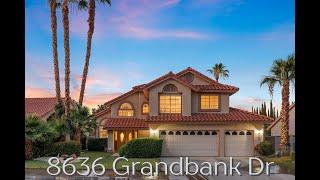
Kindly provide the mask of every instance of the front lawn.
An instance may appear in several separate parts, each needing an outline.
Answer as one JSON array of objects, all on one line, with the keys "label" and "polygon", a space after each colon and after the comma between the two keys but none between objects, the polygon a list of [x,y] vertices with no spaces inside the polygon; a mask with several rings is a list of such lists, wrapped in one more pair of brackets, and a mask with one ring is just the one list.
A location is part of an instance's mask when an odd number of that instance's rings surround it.
[{"label": "front lawn", "polygon": [[[117,157],[111,157],[111,153],[104,152],[100,152],[84,151],[86,152],[81,152],[80,158],[81,157],[89,157],[89,159],[87,163],[86,164],[90,167],[94,160],[100,157],[104,158],[97,162],[97,163],[103,164],[106,169],[112,169],[113,160]],[[128,158],[129,162],[121,161],[122,162],[117,164],[117,168],[118,170],[122,170],[123,169],[122,165],[131,165],[131,162],[141,162],[141,164],[144,162],[149,162],[152,164],[159,161],[159,159],[157,158]],[[46,169],[49,165],[48,163],[43,161],[37,160],[26,160],[25,163],[25,168],[28,169]],[[81,162],[76,162],[78,163],[74,163],[77,169],[84,169],[86,168],[81,166]],[[140,170],[141,166],[137,165],[135,169]]]},{"label": "front lawn", "polygon": [[263,160],[269,162],[273,162],[280,167],[280,172],[278,173],[293,174],[294,176],[295,172],[295,161],[289,156],[285,156],[283,157],[263,157]]}]

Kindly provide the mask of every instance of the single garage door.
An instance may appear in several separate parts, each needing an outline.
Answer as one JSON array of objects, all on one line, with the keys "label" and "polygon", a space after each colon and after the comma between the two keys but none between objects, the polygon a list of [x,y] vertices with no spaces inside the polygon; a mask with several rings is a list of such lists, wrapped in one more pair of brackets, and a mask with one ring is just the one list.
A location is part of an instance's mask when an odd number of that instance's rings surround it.
[{"label": "single garage door", "polygon": [[219,156],[219,138],[218,131],[214,130],[196,131],[182,131],[160,131],[160,136],[163,140],[162,156]]},{"label": "single garage door", "polygon": [[225,156],[253,156],[254,152],[253,141],[253,131],[241,130],[243,131],[226,131],[225,134]]}]

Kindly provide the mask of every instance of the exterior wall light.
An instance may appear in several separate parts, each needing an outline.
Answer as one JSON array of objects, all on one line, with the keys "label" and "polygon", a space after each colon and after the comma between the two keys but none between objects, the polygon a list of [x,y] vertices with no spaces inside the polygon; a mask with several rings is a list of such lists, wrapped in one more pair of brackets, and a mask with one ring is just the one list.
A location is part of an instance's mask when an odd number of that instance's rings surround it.
[{"label": "exterior wall light", "polygon": [[158,137],[159,135],[159,131],[157,130],[153,130],[155,129],[150,128],[150,136],[153,137]]}]

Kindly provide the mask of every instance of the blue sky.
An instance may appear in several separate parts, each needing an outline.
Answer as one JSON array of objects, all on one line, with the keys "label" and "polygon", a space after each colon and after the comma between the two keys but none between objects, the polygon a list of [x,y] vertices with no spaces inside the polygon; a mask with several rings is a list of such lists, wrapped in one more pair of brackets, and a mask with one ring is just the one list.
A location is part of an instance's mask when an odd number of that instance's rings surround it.
[{"label": "blue sky", "polygon": [[[177,72],[189,66],[209,76],[211,75],[205,71],[216,63],[223,62],[230,72],[229,79],[221,80],[222,83],[230,84],[240,88],[239,92],[233,95],[230,101],[233,106],[248,109],[270,99],[266,86],[261,88],[259,82],[268,71],[274,59],[287,57],[287,55],[294,52],[294,28],[295,24],[293,0],[196,0],[113,0],[111,8],[98,3],[96,15],[96,26],[93,39],[92,54],[85,100],[86,105],[93,107],[129,90],[133,86],[150,81],[170,71]],[[26,0],[26,97],[54,96],[54,88],[51,43],[50,14],[47,1]],[[71,76],[71,96],[77,101],[85,53],[87,26],[87,11],[78,11],[76,7],[71,6],[70,13]],[[61,11],[58,9],[58,44],[61,80],[63,80],[64,68],[63,45]],[[278,87],[273,98],[278,108],[280,101],[280,92]],[[292,87],[291,101],[294,101],[294,91]],[[64,86],[62,81],[62,91]]]}]

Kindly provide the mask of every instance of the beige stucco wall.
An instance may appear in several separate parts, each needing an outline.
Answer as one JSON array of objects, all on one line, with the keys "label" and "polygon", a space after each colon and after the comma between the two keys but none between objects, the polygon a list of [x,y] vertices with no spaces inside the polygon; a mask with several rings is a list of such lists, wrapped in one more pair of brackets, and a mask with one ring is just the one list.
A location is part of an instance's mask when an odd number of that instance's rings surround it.
[{"label": "beige stucco wall", "polygon": [[125,102],[130,102],[134,107],[134,117],[136,117],[141,118],[146,116],[144,115],[142,115],[141,112],[141,107],[144,102],[148,102],[146,98],[145,97],[142,92],[137,92],[111,105],[111,117],[117,117],[118,115],[118,110],[120,105]]},{"label": "beige stucco wall", "polygon": [[96,138],[99,138],[99,126],[104,126],[105,120],[106,118],[111,117],[111,113],[110,111],[96,118],[97,125],[94,135]]},{"label": "beige stucco wall", "polygon": [[250,130],[254,131],[253,137],[254,139],[254,146],[263,141],[263,123],[227,123],[205,124],[200,124],[196,125],[192,124],[172,124],[174,123],[168,124],[157,124],[153,123],[155,124],[150,124],[150,127],[152,131],[156,132],[155,136],[159,136],[159,131],[164,130],[168,131],[169,130],[218,130],[219,132],[219,138],[220,143],[219,150],[220,151],[219,156],[224,156],[224,134],[226,130]]},{"label": "beige stucco wall", "polygon": [[[221,101],[220,103],[221,109],[220,113],[229,113],[229,94],[218,94],[216,95],[220,95],[220,101]],[[199,98],[200,94],[195,92],[192,92],[192,113],[198,113],[199,111],[199,105],[200,107]],[[215,113],[217,113],[216,111]]]},{"label": "beige stucco wall", "polygon": [[[289,136],[294,136],[295,134],[295,107],[293,107],[289,112]],[[281,128],[281,121],[280,121],[272,128],[271,129],[271,136],[280,136]]]},{"label": "beige stucco wall", "polygon": [[164,86],[168,84],[173,84],[176,86],[177,86],[179,94],[180,93],[182,93],[182,115],[186,116],[190,116],[191,114],[191,90],[190,88],[185,86],[174,80],[170,79],[157,85],[153,87],[149,90],[149,102],[150,112],[150,116],[157,116],[159,113],[159,93],[161,93]]},{"label": "beige stucco wall", "polygon": [[206,81],[202,79],[197,77],[198,76],[194,76],[194,80],[191,82],[191,84],[196,85],[207,85],[210,84]]}]

